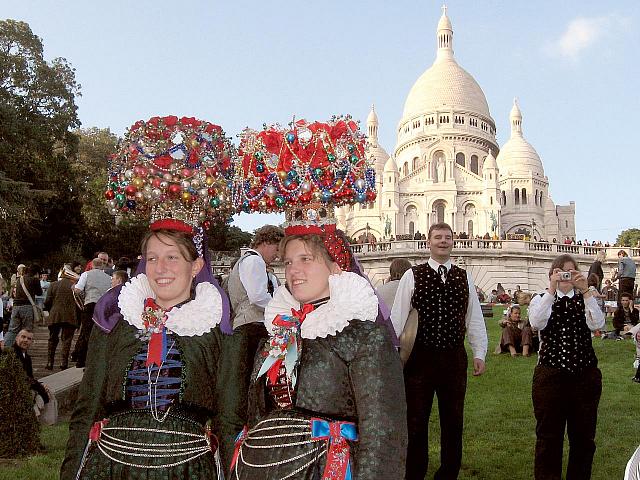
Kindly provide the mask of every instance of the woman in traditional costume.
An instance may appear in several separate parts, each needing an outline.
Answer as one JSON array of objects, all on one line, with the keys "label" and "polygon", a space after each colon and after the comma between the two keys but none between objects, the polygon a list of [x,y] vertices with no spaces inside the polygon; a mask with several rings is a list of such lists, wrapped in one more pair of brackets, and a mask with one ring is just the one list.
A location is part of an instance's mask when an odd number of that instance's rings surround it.
[{"label": "woman in traditional costume", "polygon": [[112,289],[97,302],[94,318],[96,325],[91,336],[87,364],[70,425],[70,435],[61,474],[62,479],[176,479],[223,479],[223,465],[229,465],[235,435],[245,422],[241,385],[237,379],[246,371],[240,361],[242,338],[231,334],[228,301],[211,275],[202,223],[211,220],[223,220],[228,214],[225,174],[228,170],[230,147],[220,127],[191,118],[155,117],[147,122],[137,122],[128,132],[124,144],[112,162],[110,183],[106,194],[112,214],[128,212],[151,216],[151,227],[142,243],[142,259],[137,275],[125,284]]},{"label": "woman in traditional costume", "polygon": [[246,202],[262,202],[251,193],[276,189],[276,194],[263,200],[266,207],[272,202],[286,208],[287,224],[280,251],[285,267],[286,284],[277,289],[265,312],[265,322],[270,338],[256,357],[249,394],[249,428],[238,437],[231,476],[236,479],[390,479],[404,471],[407,431],[402,366],[389,329],[376,321],[379,315],[378,299],[368,280],[362,276],[345,237],[335,226],[334,206],[371,200],[375,183],[364,157],[364,143],[353,120],[338,118],[326,124],[298,121],[287,130],[273,127],[261,133],[244,132],[243,145]]}]

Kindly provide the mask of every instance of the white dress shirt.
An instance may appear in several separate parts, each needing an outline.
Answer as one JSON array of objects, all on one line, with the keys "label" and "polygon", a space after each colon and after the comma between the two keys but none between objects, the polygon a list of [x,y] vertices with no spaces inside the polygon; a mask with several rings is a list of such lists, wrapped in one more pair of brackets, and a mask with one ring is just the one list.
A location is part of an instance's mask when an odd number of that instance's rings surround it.
[{"label": "white dress shirt", "polygon": [[[465,320],[468,338],[474,357],[484,361],[486,355],[488,342],[486,328],[480,305],[473,282],[467,271],[467,276],[469,296]],[[403,330],[412,307],[411,302],[415,288],[415,281],[412,269],[408,269],[400,280],[391,312],[391,319],[396,335],[400,336]],[[429,257],[428,264],[436,273],[440,264]],[[449,260],[443,264],[449,273],[451,267],[451,261]],[[446,281],[446,277],[442,277],[443,281]]]},{"label": "white dress shirt", "polygon": [[258,306],[264,309],[272,298],[268,293],[266,264],[259,252],[249,249],[248,252],[255,252],[255,254],[246,255],[240,260],[239,271],[240,280],[247,293],[250,303]]}]

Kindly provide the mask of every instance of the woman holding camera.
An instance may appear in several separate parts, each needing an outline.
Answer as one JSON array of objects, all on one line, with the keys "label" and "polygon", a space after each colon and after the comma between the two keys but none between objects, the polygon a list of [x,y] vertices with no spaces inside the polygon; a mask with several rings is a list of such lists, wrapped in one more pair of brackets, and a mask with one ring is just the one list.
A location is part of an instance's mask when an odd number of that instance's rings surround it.
[{"label": "woman holding camera", "polygon": [[566,479],[590,479],[595,445],[597,411],[602,388],[602,377],[592,345],[591,331],[604,327],[604,316],[587,284],[585,276],[578,271],[576,261],[569,255],[559,255],[553,262],[549,271],[549,286],[546,292],[532,299],[529,309],[529,317],[532,327],[540,332],[541,343],[538,362],[533,376],[532,397],[536,420],[535,479],[562,479],[562,459],[564,434],[566,426],[570,446]]}]

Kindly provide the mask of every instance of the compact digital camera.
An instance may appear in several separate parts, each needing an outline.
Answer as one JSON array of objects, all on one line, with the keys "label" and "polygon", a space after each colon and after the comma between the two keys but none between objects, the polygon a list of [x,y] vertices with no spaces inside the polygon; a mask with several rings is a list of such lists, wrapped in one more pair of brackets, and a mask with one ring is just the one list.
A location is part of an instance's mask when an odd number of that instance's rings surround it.
[{"label": "compact digital camera", "polygon": [[560,280],[563,281],[571,281],[571,273],[569,272],[560,272]]}]

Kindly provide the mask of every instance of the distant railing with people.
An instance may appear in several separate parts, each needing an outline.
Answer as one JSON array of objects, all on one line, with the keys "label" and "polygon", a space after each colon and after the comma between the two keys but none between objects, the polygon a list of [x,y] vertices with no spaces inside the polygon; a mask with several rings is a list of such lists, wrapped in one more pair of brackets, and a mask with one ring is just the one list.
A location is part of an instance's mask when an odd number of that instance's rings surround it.
[{"label": "distant railing with people", "polygon": [[[616,247],[600,247],[581,245],[577,245],[521,240],[462,239],[454,239],[454,250],[478,250],[529,251],[542,252],[552,254],[560,254],[583,255],[593,257],[601,250],[605,251],[606,258],[617,258],[617,254],[620,249],[626,249],[631,257],[640,257],[640,248]],[[427,240],[414,240],[409,238],[405,240],[382,240],[375,243],[357,243],[351,245],[355,254],[372,254],[415,251],[429,251]]]}]

